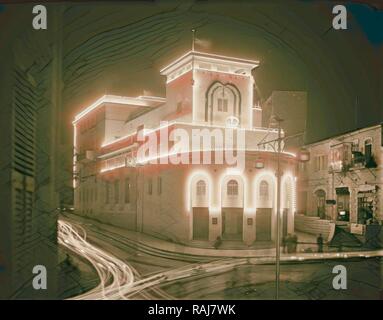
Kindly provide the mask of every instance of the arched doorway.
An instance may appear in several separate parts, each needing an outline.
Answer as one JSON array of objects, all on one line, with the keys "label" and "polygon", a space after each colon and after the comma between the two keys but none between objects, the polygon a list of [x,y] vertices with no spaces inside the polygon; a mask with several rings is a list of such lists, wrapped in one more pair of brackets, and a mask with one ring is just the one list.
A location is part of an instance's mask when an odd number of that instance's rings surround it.
[{"label": "arched doorway", "polygon": [[320,189],[315,192],[315,193],[316,213],[319,218],[320,216],[320,219],[325,219],[326,217],[326,205],[325,207],[326,199],[326,192],[322,189]]},{"label": "arched doorway", "polygon": [[193,180],[191,192],[192,192],[192,222],[193,234],[192,236],[193,240],[209,240],[209,219],[208,196],[208,191],[209,186],[206,179],[200,177]]},{"label": "arched doorway", "polygon": [[270,176],[261,176],[257,181],[255,186],[256,200],[256,218],[255,223],[256,241],[268,241],[272,240],[272,234],[273,230],[272,224],[273,218],[274,196],[274,182]]},{"label": "arched doorway", "polygon": [[243,193],[244,195],[243,187],[243,183],[240,179],[234,178],[229,178],[224,180],[222,187],[222,206],[221,210],[222,214],[222,239],[227,240],[242,240],[243,236]]}]

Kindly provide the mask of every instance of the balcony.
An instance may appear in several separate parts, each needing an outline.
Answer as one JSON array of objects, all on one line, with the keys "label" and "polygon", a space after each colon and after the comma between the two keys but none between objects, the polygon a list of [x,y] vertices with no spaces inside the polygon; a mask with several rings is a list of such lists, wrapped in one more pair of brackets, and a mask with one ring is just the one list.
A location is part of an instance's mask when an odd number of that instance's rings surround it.
[{"label": "balcony", "polygon": [[376,168],[377,164],[373,155],[371,154],[365,154],[356,146],[350,143],[342,143],[331,147],[330,154],[331,161],[329,167],[329,172],[346,172],[350,170],[360,169],[367,168]]}]

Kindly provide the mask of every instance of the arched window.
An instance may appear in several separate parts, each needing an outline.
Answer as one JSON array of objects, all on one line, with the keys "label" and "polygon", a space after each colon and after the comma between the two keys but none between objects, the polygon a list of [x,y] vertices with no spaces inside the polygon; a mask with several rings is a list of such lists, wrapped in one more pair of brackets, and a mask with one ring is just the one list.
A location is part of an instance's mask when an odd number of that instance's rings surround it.
[{"label": "arched window", "polygon": [[238,182],[235,180],[230,180],[227,184],[227,195],[232,196],[237,196],[238,194]]},{"label": "arched window", "polygon": [[205,196],[206,194],[206,185],[205,181],[201,180],[200,179],[197,183],[197,188],[196,192],[197,196]]},{"label": "arched window", "polygon": [[259,195],[262,199],[267,200],[269,196],[269,185],[267,181],[263,180],[264,181],[261,181],[259,189]]}]

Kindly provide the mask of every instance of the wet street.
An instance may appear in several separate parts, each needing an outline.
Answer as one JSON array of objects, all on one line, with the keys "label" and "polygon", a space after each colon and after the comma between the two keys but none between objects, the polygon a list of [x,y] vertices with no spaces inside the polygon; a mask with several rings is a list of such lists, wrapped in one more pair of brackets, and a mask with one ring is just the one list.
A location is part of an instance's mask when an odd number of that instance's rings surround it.
[{"label": "wet street", "polygon": [[[381,261],[377,258],[369,259],[353,259],[349,261],[324,261],[289,263],[282,264],[281,268],[280,299],[308,299],[312,300],[323,299],[380,299],[380,292],[382,287],[381,272]],[[246,265],[238,267],[231,271],[212,276],[203,276],[191,278],[162,287],[166,292],[175,297],[182,299],[235,299],[275,299],[275,265]],[[346,290],[333,290],[332,281],[336,274],[332,274],[332,269],[337,263],[345,266],[348,272],[348,286]]]},{"label": "wet street", "polygon": [[[275,299],[275,264],[271,262],[262,262],[256,258],[233,258],[221,259],[214,257],[201,257],[178,253],[165,252],[138,244],[116,233],[106,230],[100,225],[76,219],[74,224],[86,230],[88,242],[113,256],[121,263],[126,264],[124,270],[128,268],[134,275],[134,279],[127,287],[125,283],[120,287],[125,290],[123,296],[132,299],[226,299]],[[326,259],[284,262],[281,265],[280,288],[280,299],[307,299],[311,300],[324,299],[380,299],[382,285],[381,270],[381,258],[368,258],[356,257],[347,259],[331,260]],[[346,267],[347,273],[347,290],[334,290],[332,283],[335,276],[332,272],[335,265],[342,265]],[[105,284],[113,283],[112,279]]]}]

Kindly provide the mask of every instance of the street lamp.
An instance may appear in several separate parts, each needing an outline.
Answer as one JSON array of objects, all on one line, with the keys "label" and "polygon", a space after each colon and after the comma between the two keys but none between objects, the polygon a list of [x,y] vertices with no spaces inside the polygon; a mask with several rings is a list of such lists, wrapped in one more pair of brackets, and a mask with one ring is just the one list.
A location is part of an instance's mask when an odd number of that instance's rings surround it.
[{"label": "street lamp", "polygon": [[276,220],[277,218],[276,233],[276,299],[279,300],[279,292],[280,270],[280,240],[281,236],[280,232],[281,228],[280,224],[281,224],[280,204],[281,200],[281,178],[280,161],[281,147],[282,133],[281,124],[284,120],[275,115],[272,115],[270,119],[269,126],[278,129],[277,150],[277,215]]},{"label": "street lamp", "polygon": [[[282,151],[282,147],[281,143],[289,138],[293,138],[299,135],[303,135],[301,133],[290,136],[286,136],[282,137],[282,131],[281,124],[284,120],[277,116],[278,115],[273,114],[270,118],[269,123],[269,128],[278,128],[278,138],[270,141],[265,141],[258,144],[258,146],[277,142],[277,170],[276,174],[277,178],[277,214],[276,237],[276,299],[279,299],[279,293],[280,271],[280,253],[281,231],[281,215],[280,211],[281,203],[281,177],[282,175],[280,161],[280,156]],[[302,147],[298,154],[298,161],[302,162],[306,162],[310,160],[310,155],[309,151]]]}]

